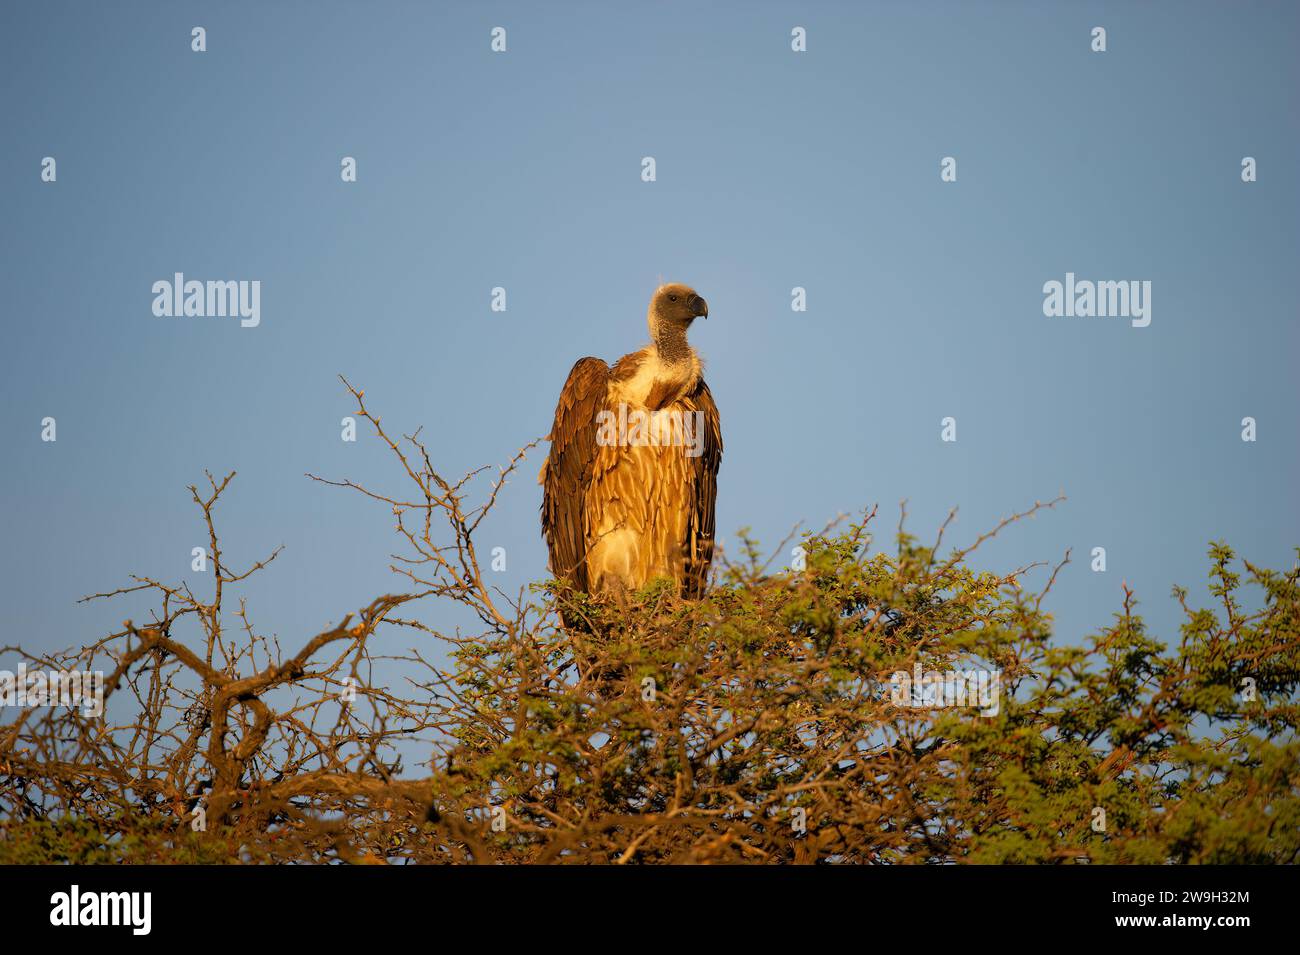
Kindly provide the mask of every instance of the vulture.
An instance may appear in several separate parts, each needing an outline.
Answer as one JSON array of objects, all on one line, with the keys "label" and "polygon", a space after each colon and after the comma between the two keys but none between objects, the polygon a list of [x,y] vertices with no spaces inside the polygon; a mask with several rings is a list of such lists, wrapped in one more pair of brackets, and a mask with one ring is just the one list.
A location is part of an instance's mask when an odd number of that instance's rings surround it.
[{"label": "vulture", "polygon": [[702,375],[702,361],[687,340],[687,332],[694,319],[709,315],[706,300],[684,284],[666,284],[655,290],[646,315],[652,343],[619,359],[612,368],[599,358],[584,357],[574,365],[560,395],[549,437],[551,447],[538,478],[544,489],[541,516],[553,574],[588,594],[621,596],[659,577],[669,577],[683,597],[696,598],[703,593],[714,549],[716,482],[723,448],[718,410]]}]

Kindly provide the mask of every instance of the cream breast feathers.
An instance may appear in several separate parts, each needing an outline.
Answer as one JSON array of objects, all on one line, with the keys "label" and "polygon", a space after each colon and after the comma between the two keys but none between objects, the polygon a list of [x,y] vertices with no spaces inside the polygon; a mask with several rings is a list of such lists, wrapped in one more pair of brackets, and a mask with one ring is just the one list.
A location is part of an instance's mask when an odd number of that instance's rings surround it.
[{"label": "cream breast feathers", "polygon": [[693,390],[702,375],[703,365],[693,348],[685,359],[673,362],[662,360],[653,344],[624,358],[616,367],[609,386],[609,396],[614,402],[622,401],[638,407],[659,408],[678,400]]}]

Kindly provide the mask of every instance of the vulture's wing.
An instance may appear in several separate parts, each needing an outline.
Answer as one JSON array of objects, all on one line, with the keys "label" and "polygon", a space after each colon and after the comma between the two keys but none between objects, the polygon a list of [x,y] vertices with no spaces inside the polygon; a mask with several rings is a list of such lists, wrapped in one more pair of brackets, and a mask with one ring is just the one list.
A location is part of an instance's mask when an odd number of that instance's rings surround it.
[{"label": "vulture's wing", "polygon": [[717,477],[723,448],[719,413],[708,386],[701,377],[695,389],[684,400],[689,410],[703,412],[703,437],[702,454],[690,460],[696,469],[695,500],[691,502],[688,523],[687,560],[685,570],[684,590],[687,597],[698,598],[703,594],[713,554]]},{"label": "vulture's wing", "polygon": [[542,516],[543,531],[547,540],[552,572],[557,578],[566,578],[582,591],[588,590],[585,565],[586,543],[583,522],[584,499],[590,483],[592,463],[595,455],[597,431],[596,416],[606,403],[610,369],[604,361],[593,357],[579,359],[572,369],[560,395],[550,436],[551,448],[544,470]]}]

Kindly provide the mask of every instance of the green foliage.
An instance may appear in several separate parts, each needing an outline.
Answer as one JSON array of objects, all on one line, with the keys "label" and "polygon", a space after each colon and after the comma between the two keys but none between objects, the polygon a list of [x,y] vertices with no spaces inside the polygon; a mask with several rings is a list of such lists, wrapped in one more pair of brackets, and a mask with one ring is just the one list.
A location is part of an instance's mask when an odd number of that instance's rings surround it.
[{"label": "green foliage", "polygon": [[[1111,624],[1079,647],[1054,647],[1042,596],[1023,592],[1017,576],[975,572],[958,551],[946,560],[900,533],[898,554],[869,553],[865,522],[840,535],[808,537],[806,570],[777,575],[764,574],[753,547],[702,602],[685,604],[652,586],[629,606],[582,604],[589,632],[536,634],[480,647],[464,678],[482,718],[459,725],[453,772],[435,779],[442,818],[470,816],[486,831],[485,805],[505,806],[508,825],[478,848],[498,861],[795,861],[1038,863],[1152,863],[1296,862],[1300,857],[1300,764],[1295,697],[1300,658],[1297,570],[1282,574],[1245,565],[1245,580],[1226,545],[1211,547],[1211,606],[1193,608],[1179,591],[1187,619],[1173,647],[1148,634],[1130,593]],[[1003,694],[996,716],[972,707],[912,709],[891,700],[888,675],[921,663],[926,672],[977,665],[1000,670]],[[1259,599],[1253,613],[1241,607],[1249,587]],[[807,832],[796,831],[795,809],[803,809]]]},{"label": "green foliage", "polygon": [[68,864],[91,865],[149,864],[216,864],[253,861],[257,850],[241,846],[240,841],[229,833],[198,833],[177,827],[174,820],[163,817],[140,816],[117,820],[108,826],[86,818],[32,819],[0,825],[0,865],[33,865]]},{"label": "green foliage", "polygon": [[[120,745],[108,751],[104,726],[73,713],[50,717],[0,746],[0,863],[446,862],[1069,863],[1294,863],[1300,860],[1300,749],[1296,690],[1300,675],[1300,569],[1273,572],[1240,560],[1225,544],[1211,546],[1208,604],[1175,589],[1185,619],[1171,640],[1149,633],[1130,591],[1109,624],[1078,646],[1055,646],[1046,605],[1057,571],[1038,594],[1024,590],[1024,571],[995,574],[972,567],[973,547],[942,554],[900,530],[889,553],[872,546],[873,513],[842,532],[806,535],[800,569],[771,572],[746,536],[738,563],[723,566],[705,599],[685,602],[662,580],[619,602],[569,592],[556,582],[535,588],[536,602],[507,614],[471,572],[452,594],[486,622],[483,634],[446,636],[418,621],[388,616],[414,596],[380,597],[351,630],[347,622],[315,639],[360,648],[381,625],[410,628],[447,642],[452,664],[399,700],[390,686],[363,688],[390,706],[369,728],[305,730],[304,705],[278,712],[251,690],[247,701],[288,743],[272,747],[250,721],[229,745],[209,801],[211,832],[191,833],[184,815],[198,780],[213,780],[207,722],[215,692],[180,700],[159,668],[129,672],[154,688],[136,696],[184,714],[190,744],[152,758]],[[930,674],[974,669],[999,675],[996,696],[940,707],[916,706],[892,681],[919,668]],[[371,754],[413,727],[437,728],[431,777],[407,779]],[[333,704],[352,650],[337,655],[313,705]],[[255,670],[304,687],[312,677],[307,650],[291,668]],[[165,659],[154,645],[141,642],[130,659]],[[91,765],[83,753],[125,754]],[[128,727],[160,724],[148,714]],[[345,739],[360,755],[342,759]]]}]

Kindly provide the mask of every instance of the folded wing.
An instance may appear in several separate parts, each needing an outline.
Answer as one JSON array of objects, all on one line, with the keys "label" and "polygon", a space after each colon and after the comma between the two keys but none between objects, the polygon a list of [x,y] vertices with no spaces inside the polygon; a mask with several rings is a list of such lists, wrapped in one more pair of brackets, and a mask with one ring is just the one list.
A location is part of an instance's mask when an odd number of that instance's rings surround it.
[{"label": "folded wing", "polygon": [[584,506],[591,479],[592,466],[597,446],[597,414],[606,406],[610,368],[605,362],[595,357],[579,359],[573,367],[560,395],[550,436],[551,450],[542,475],[543,488],[542,523],[547,542],[553,575],[570,581],[578,590],[587,591],[586,555],[589,544],[584,527]]}]

